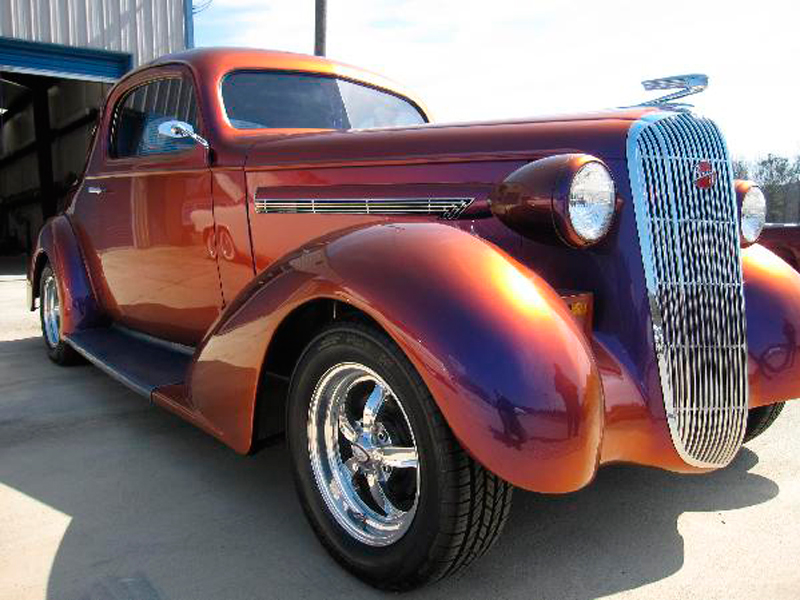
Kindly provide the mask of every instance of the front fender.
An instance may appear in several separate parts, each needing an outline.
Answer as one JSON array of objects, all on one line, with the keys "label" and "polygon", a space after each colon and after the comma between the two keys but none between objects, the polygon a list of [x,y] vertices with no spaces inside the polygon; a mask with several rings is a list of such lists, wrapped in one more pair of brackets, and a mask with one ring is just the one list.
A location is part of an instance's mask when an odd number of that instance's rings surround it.
[{"label": "front fender", "polygon": [[542,492],[568,492],[588,484],[597,469],[603,426],[603,401],[600,379],[590,345],[557,293],[541,278],[490,243],[440,222],[368,225],[317,242],[283,260],[257,277],[206,338],[191,375],[192,402],[221,438],[241,452],[249,450],[256,393],[263,359],[276,328],[293,310],[314,299],[331,298],[352,304],[375,319],[402,349],[425,382],[458,440],[481,464],[515,486]]},{"label": "front fender", "polygon": [[29,302],[29,309],[34,310],[34,298],[38,293],[38,286],[40,275],[45,263],[49,261],[56,274],[61,296],[61,326],[63,335],[67,335],[81,329],[92,327],[101,321],[101,312],[95,298],[76,236],[67,217],[61,214],[47,221],[40,231],[29,269],[29,283],[31,291]]},{"label": "front fender", "polygon": [[748,362],[750,399],[750,407],[763,406],[800,397],[800,296],[800,275],[787,263],[765,247],[756,244],[742,251],[742,261],[745,286],[745,300],[747,320]]}]

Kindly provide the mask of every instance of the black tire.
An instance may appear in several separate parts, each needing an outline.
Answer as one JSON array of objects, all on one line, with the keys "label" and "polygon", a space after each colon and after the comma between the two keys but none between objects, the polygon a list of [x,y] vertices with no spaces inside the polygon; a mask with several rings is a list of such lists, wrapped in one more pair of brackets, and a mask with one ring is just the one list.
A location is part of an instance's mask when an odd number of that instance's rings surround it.
[{"label": "black tire", "polygon": [[[382,332],[359,323],[342,323],[328,326],[306,348],[293,374],[287,418],[287,437],[297,489],[305,513],[321,543],[343,567],[370,585],[385,590],[406,591],[457,573],[492,548],[507,519],[511,504],[512,486],[486,470],[467,455],[455,439],[424,383],[400,349]],[[414,436],[419,458],[419,497],[413,520],[401,538],[382,548],[366,544],[352,536],[337,522],[318,490],[309,454],[308,422],[311,400],[318,382],[333,366],[349,362],[363,364],[383,378],[401,402]]]},{"label": "black tire", "polygon": [[[48,263],[43,269],[40,277],[39,286],[39,313],[43,339],[47,349],[48,357],[55,363],[64,366],[82,363],[82,357],[70,346],[66,343],[61,335],[60,326],[58,329],[58,341],[54,342],[49,339],[45,322],[45,288],[49,279],[52,277],[57,283],[58,279],[56,273]],[[63,306],[61,298],[60,286],[56,283],[55,288],[59,302],[59,306]]]},{"label": "black tire", "polygon": [[749,410],[746,430],[743,442],[744,444],[759,436],[771,426],[780,414],[784,407],[784,402],[771,405],[754,408]]}]

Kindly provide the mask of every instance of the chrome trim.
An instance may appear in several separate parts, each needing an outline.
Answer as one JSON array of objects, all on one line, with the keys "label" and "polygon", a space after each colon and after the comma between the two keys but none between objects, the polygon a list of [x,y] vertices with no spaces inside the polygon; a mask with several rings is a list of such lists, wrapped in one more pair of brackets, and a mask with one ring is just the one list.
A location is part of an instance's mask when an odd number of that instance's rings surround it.
[{"label": "chrome trim", "polygon": [[[725,141],[714,123],[687,113],[657,113],[644,116],[631,127],[627,141],[628,165],[637,227],[651,313],[654,344],[669,429],[675,449],[686,463],[699,467],[720,467],[729,463],[740,448],[745,431],[748,408],[746,325],[739,237],[739,219],[731,165]],[[714,187],[704,191],[693,184],[693,166],[700,160],[709,160],[720,174]]]},{"label": "chrome trim", "polygon": [[105,191],[104,188],[96,186],[89,186],[88,185],[87,190],[89,194],[97,195],[101,195]]},{"label": "chrome trim", "polygon": [[61,340],[61,323],[60,302],[57,281],[54,274],[51,272],[42,284],[42,322],[45,339],[49,347],[53,348],[57,347]]},{"label": "chrome trim", "polygon": [[466,209],[473,202],[474,198],[459,197],[445,198],[315,198],[281,199],[262,197],[255,197],[255,212],[261,214],[295,214],[302,213],[325,214],[364,214],[387,215],[433,215],[450,220],[457,219]]},{"label": "chrome trim", "polygon": [[657,90],[678,89],[680,90],[640,104],[638,106],[683,107],[690,106],[683,104],[671,104],[671,101],[700,93],[706,89],[708,85],[708,77],[704,74],[689,74],[685,75],[679,75],[643,81],[642,84],[646,91]]},{"label": "chrome trim", "polygon": [[159,135],[173,139],[182,139],[189,138],[206,149],[209,149],[209,142],[201,136],[197,134],[191,124],[175,119],[167,121],[162,122],[157,129]]}]

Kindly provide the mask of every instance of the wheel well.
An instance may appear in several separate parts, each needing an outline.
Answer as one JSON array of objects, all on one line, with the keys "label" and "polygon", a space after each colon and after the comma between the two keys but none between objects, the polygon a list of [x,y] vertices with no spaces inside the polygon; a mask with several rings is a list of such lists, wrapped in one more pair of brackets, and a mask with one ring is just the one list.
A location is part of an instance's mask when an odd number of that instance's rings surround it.
[{"label": "wheel well", "polygon": [[318,333],[328,324],[339,321],[346,322],[360,322],[380,328],[376,321],[362,311],[344,302],[332,299],[320,299],[310,301],[293,310],[279,325],[270,341],[264,361],[256,399],[252,449],[256,451],[285,431],[285,412],[292,375],[303,351]]}]

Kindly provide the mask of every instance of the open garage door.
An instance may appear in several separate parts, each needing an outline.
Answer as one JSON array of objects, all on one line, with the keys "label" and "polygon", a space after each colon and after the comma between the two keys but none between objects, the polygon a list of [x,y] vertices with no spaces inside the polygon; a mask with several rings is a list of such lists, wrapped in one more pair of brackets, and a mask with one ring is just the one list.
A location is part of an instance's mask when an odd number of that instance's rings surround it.
[{"label": "open garage door", "polygon": [[100,108],[112,83],[131,68],[131,56],[123,53],[0,38],[0,255],[10,255],[29,251],[44,220],[59,210],[71,187],[83,170],[92,133]]}]

